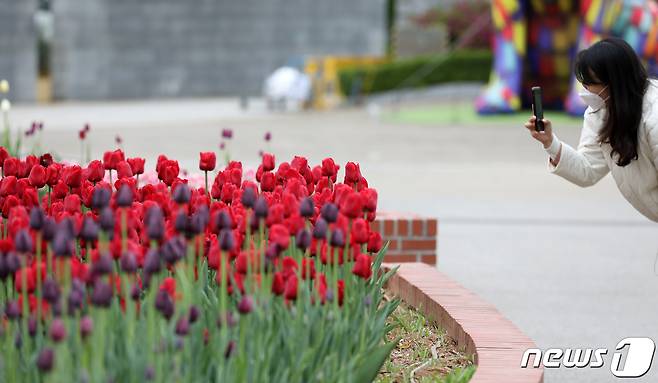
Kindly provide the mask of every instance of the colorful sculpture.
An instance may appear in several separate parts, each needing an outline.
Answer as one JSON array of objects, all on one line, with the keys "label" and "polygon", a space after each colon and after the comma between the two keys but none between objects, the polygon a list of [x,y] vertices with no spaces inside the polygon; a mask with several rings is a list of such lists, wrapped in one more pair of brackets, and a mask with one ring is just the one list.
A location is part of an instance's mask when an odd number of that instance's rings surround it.
[{"label": "colorful sculpture", "polygon": [[546,108],[564,109],[572,115],[582,115],[586,107],[577,95],[582,88],[573,75],[572,66],[576,53],[604,37],[610,35],[624,38],[645,61],[650,74],[658,74],[658,6],[655,1],[639,0],[544,0],[492,0],[492,14],[494,25],[493,47],[494,59],[489,83],[476,102],[476,110],[481,114],[507,113],[514,112],[530,104],[530,87],[542,86],[544,95],[544,104]]}]

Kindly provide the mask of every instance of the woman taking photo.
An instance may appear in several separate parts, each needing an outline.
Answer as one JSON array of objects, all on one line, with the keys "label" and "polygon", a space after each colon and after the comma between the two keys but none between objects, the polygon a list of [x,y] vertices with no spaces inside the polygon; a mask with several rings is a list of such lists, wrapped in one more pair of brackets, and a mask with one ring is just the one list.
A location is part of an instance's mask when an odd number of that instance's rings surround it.
[{"label": "woman taking photo", "polygon": [[550,172],[556,174],[577,185],[584,187],[593,185],[610,172],[623,196],[641,213],[652,221],[658,221],[658,81],[648,78],[646,71],[633,49],[622,39],[607,38],[578,53],[575,64],[575,77],[585,87],[580,96],[588,106],[584,114],[584,121],[579,144],[577,150],[562,141],[553,133],[551,122],[543,118],[545,129],[542,133],[535,130],[535,116],[524,125],[535,139],[541,142],[549,155],[548,168]]}]

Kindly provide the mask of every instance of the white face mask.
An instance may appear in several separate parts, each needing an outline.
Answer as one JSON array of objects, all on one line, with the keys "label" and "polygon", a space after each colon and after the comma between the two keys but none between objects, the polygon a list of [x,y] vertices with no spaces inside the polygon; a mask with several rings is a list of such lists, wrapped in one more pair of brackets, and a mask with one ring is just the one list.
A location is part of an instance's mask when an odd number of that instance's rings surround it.
[{"label": "white face mask", "polygon": [[591,107],[594,111],[605,107],[606,105],[605,103],[609,97],[604,99],[599,95],[607,88],[607,84],[598,94],[596,94],[585,89],[581,92],[579,92],[579,96],[580,96],[584,103]]}]

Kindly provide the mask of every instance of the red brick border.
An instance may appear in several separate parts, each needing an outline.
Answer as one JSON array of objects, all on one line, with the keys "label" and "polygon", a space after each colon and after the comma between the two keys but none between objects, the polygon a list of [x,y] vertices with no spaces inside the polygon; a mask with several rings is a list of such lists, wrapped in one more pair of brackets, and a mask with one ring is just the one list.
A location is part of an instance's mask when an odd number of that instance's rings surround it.
[{"label": "red brick border", "polygon": [[[535,343],[494,307],[448,277],[435,268],[422,263],[402,263],[397,272],[388,283],[387,289],[412,306],[420,310],[430,319],[435,321],[470,354],[473,353],[477,369],[470,383],[543,383],[544,367],[521,369],[520,364],[524,351],[529,348],[536,348]],[[392,265],[382,266],[388,270]]]},{"label": "red brick border", "polygon": [[377,212],[377,216],[375,221],[371,223],[371,230],[378,231],[382,236],[384,243],[390,241],[388,250],[384,258],[385,262],[397,263],[412,262],[420,262],[432,265],[436,265],[437,261],[437,252],[438,222],[437,218],[424,217],[419,215],[407,213]]}]

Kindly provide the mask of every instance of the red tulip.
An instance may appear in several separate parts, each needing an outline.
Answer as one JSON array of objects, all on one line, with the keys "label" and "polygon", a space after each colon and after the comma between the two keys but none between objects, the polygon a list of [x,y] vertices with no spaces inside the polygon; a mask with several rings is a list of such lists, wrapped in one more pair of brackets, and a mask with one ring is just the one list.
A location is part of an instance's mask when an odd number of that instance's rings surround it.
[{"label": "red tulip", "polygon": [[64,199],[64,210],[70,214],[80,213],[81,211],[81,202],[80,197],[76,194],[68,194]]},{"label": "red tulip", "polygon": [[143,158],[130,158],[126,160],[129,164],[131,168],[133,174],[136,175],[143,174],[144,172],[145,159]]},{"label": "red tulip", "polygon": [[5,176],[14,176],[18,177],[19,176],[20,168],[20,160],[16,158],[12,157],[7,157],[9,158],[5,159],[3,167]]},{"label": "red tulip", "polygon": [[353,221],[352,225],[351,238],[353,243],[362,244],[368,242],[369,238],[369,226],[367,222],[362,218],[358,218]]},{"label": "red tulip", "polygon": [[264,153],[262,159],[263,170],[266,171],[270,171],[274,169],[275,167],[275,160],[274,155],[273,155],[269,153]]},{"label": "red tulip", "polygon": [[3,165],[5,160],[10,157],[9,153],[6,148],[2,147],[0,147],[0,165]]},{"label": "red tulip", "polygon": [[376,253],[380,251],[382,247],[382,240],[381,236],[379,232],[375,231],[371,232],[369,236],[367,248],[368,252],[372,253]]},{"label": "red tulip", "polygon": [[356,218],[362,216],[363,212],[362,211],[363,203],[360,194],[357,192],[352,192],[340,202],[340,211],[346,216],[350,218]]},{"label": "red tulip", "polygon": [[216,166],[216,156],[214,152],[200,152],[200,156],[199,169],[203,171],[214,171]]},{"label": "red tulip", "polygon": [[47,184],[52,187],[56,185],[59,181],[59,176],[61,168],[61,165],[57,163],[53,163],[46,168],[47,180]]},{"label": "red tulip", "polygon": [[296,274],[296,271],[298,267],[298,265],[295,259],[289,256],[287,256],[282,259],[282,274],[285,280],[286,280]]},{"label": "red tulip", "polygon": [[372,274],[372,269],[370,257],[366,254],[358,254],[352,270],[352,273],[364,279],[368,279]]},{"label": "red tulip", "polygon": [[322,161],[322,165],[321,169],[322,173],[322,176],[329,177],[335,182],[335,178],[340,167],[339,166],[335,164],[334,160],[331,158],[327,158]]},{"label": "red tulip", "polygon": [[363,210],[367,212],[375,212],[377,208],[377,202],[378,196],[376,190],[368,188],[364,188],[359,192],[362,198],[363,206]]},{"label": "red tulip", "polygon": [[105,169],[103,163],[98,160],[93,160],[88,164],[87,169],[87,178],[90,182],[95,183],[103,180],[104,176]]},{"label": "red tulip", "polygon": [[275,184],[275,177],[273,173],[271,172],[265,172],[262,174],[261,181],[261,190],[266,192],[270,192],[274,190]]},{"label": "red tulip", "polygon": [[280,224],[275,224],[270,227],[269,236],[270,241],[276,244],[280,250],[284,250],[288,248],[290,240],[290,233],[286,227]]},{"label": "red tulip", "polygon": [[17,197],[13,195],[9,195],[4,201],[2,208],[2,214],[4,218],[8,218],[10,213],[12,209],[20,204],[20,202]]},{"label": "red tulip", "polygon": [[348,162],[345,167],[345,174],[344,183],[349,185],[353,185],[359,181],[361,177],[360,169],[359,165],[353,162]]},{"label": "red tulip", "polygon": [[164,160],[160,165],[158,172],[158,178],[168,186],[171,186],[173,182],[178,176],[180,169],[177,161],[171,160]]},{"label": "red tulip", "polygon": [[286,280],[284,292],[284,297],[289,300],[294,300],[297,298],[298,282],[297,277],[296,275],[292,275],[291,277]]},{"label": "red tulip", "polygon": [[80,165],[74,165],[65,169],[65,182],[68,187],[73,188],[78,188],[81,184],[82,171]]},{"label": "red tulip", "polygon": [[0,182],[0,196],[5,197],[15,193],[16,191],[17,181],[16,177],[12,176],[5,176]]},{"label": "red tulip", "polygon": [[285,289],[285,282],[283,276],[281,272],[275,272],[273,276],[272,285],[271,289],[274,294],[279,295],[283,294],[283,293]]},{"label": "red tulip", "polygon": [[133,173],[131,168],[128,162],[124,161],[119,161],[121,162],[118,162],[116,167],[117,173],[117,178],[120,179],[128,178],[133,177]]}]

